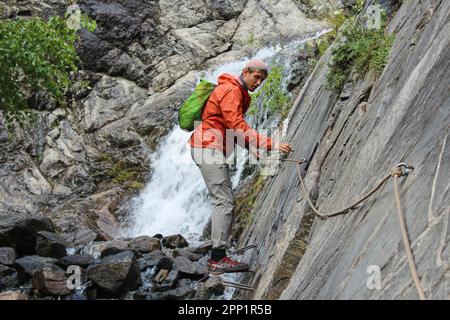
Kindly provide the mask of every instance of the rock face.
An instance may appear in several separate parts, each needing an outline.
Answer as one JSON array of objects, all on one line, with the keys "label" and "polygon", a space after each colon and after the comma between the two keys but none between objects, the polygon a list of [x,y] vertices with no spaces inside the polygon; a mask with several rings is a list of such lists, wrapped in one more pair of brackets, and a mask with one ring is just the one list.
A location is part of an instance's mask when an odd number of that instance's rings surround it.
[{"label": "rock face", "polygon": [[[287,140],[292,142],[295,151],[290,157],[310,159],[309,165],[302,168],[306,184],[319,210],[329,212],[346,206],[377,183],[400,160],[412,164],[416,169],[407,177],[400,178],[401,199],[414,258],[427,298],[448,299],[449,234],[448,230],[449,204],[448,182],[450,177],[450,153],[448,137],[450,133],[449,81],[450,77],[449,25],[450,3],[442,1],[413,1],[404,2],[389,24],[388,31],[396,35],[387,64],[380,78],[375,80],[368,74],[365,79],[348,85],[345,101],[325,88],[331,48],[321,59],[306,83],[291,112]],[[255,284],[255,294],[248,293],[243,297],[259,299],[418,299],[409,270],[402,241],[391,180],[369,200],[349,213],[324,220],[316,217],[302,195],[295,165],[284,162],[278,174],[270,178],[256,205],[254,222],[244,233],[240,244],[257,244],[257,248],[246,256],[257,273],[253,277],[242,275],[242,282]],[[374,270],[380,270],[381,289],[371,289],[367,285]]]}]

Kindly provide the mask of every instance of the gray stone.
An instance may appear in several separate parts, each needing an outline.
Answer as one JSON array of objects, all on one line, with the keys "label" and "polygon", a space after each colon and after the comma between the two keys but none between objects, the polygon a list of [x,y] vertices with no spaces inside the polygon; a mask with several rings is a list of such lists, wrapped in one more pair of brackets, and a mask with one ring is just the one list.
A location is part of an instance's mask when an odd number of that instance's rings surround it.
[{"label": "gray stone", "polygon": [[206,300],[210,299],[214,296],[219,296],[223,294],[225,289],[221,278],[217,276],[212,276],[214,277],[211,277],[203,283],[200,284],[194,298],[197,299],[202,300]]},{"label": "gray stone", "polygon": [[88,277],[98,288],[100,293],[109,296],[116,297],[125,292],[128,291],[136,290],[141,283],[139,266],[138,268],[133,252],[129,251],[125,251],[114,255],[108,256],[102,260],[100,264],[90,266],[87,270]]},{"label": "gray stone", "polygon": [[200,260],[203,256],[200,254],[193,253],[189,251],[181,249],[175,249],[173,252],[173,256],[176,257],[181,256],[185,257],[191,261],[195,262],[196,261]]},{"label": "gray stone", "polygon": [[21,275],[21,278],[26,279],[33,277],[36,272],[42,270],[46,266],[50,266],[56,263],[57,259],[46,257],[42,257],[34,255],[35,256],[27,256],[16,260],[16,265],[20,275]]},{"label": "gray stone", "polygon": [[19,291],[3,291],[5,292],[0,292],[0,301],[3,300],[28,300],[28,295],[25,294]]},{"label": "gray stone", "polygon": [[184,278],[184,277],[188,278],[197,279],[203,278],[208,272],[207,266],[204,264],[197,262],[193,262],[188,259],[188,258],[181,256],[177,256],[174,261],[173,268],[174,268],[178,270],[180,274],[180,278]]},{"label": "gray stone", "polygon": [[136,238],[135,238],[130,242],[129,247],[132,249],[144,254],[146,253],[150,253],[157,250],[161,250],[161,244],[159,239],[147,236],[141,236]]},{"label": "gray stone", "polygon": [[[159,282],[156,282],[154,287],[153,288],[154,291],[167,291],[175,288],[177,283],[177,281],[179,278],[179,274],[178,270],[174,269],[168,271],[163,280]],[[160,272],[166,269],[160,269],[159,272]],[[158,275],[158,273],[155,277],[155,279]]]},{"label": "gray stone", "polygon": [[74,255],[70,255],[63,258],[58,261],[58,265],[59,265],[64,268],[66,268],[72,265],[80,266],[84,268],[86,268],[91,265],[98,262],[95,258],[88,254],[78,254]]},{"label": "gray stone", "polygon": [[127,251],[130,249],[129,246],[129,241],[121,240],[110,240],[112,241],[100,242],[95,242],[91,244],[91,245],[87,247],[86,251],[90,253],[94,258],[99,257],[107,257],[105,256],[116,254],[120,252]]},{"label": "gray stone", "polygon": [[0,264],[2,264],[7,266],[11,266],[14,264],[16,257],[15,249],[7,247],[3,247],[1,248],[0,249]]},{"label": "gray stone", "polygon": [[188,244],[186,240],[182,236],[178,234],[179,235],[173,235],[165,237],[163,237],[161,241],[163,246],[164,246],[171,249],[188,247]]},{"label": "gray stone", "polygon": [[0,215],[0,247],[12,247],[17,251],[19,255],[30,254],[35,254],[36,238],[36,234],[40,231],[45,231],[54,232],[54,226],[50,219],[46,218],[33,217],[19,214],[15,215],[7,216]]},{"label": "gray stone", "polygon": [[17,271],[14,269],[0,264],[0,290],[3,290],[13,288],[18,286],[19,285],[19,281]]},{"label": "gray stone", "polygon": [[154,251],[149,254],[145,254],[140,258],[137,260],[140,270],[143,271],[148,268],[151,267],[157,266],[159,268],[163,268],[170,269],[172,266],[173,262],[171,258],[164,256],[162,252],[158,250]]},{"label": "gray stone", "polygon": [[193,298],[196,292],[196,290],[192,288],[188,287],[180,287],[173,289],[166,292],[159,298],[162,300],[178,300],[189,299]]},{"label": "gray stone", "polygon": [[48,257],[59,259],[67,255],[66,250],[67,243],[61,237],[54,233],[43,231],[37,233],[36,240],[36,252],[39,256]]},{"label": "gray stone", "polygon": [[196,247],[185,249],[193,253],[202,255],[208,253],[212,248],[212,241],[207,241]]},{"label": "gray stone", "polygon": [[41,294],[57,296],[64,296],[70,294],[72,290],[68,288],[67,283],[67,278],[64,270],[55,265],[51,265],[49,266],[45,266],[42,270],[35,272],[35,273],[32,279],[32,284],[33,290],[37,291]]}]

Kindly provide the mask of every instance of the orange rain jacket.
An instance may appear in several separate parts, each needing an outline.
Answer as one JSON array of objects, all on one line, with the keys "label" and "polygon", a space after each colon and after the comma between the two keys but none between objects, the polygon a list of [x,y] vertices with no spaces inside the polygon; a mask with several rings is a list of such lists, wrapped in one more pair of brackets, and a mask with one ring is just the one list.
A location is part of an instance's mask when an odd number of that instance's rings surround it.
[{"label": "orange rain jacket", "polygon": [[[218,86],[214,89],[207,102],[202,114],[202,123],[196,127],[189,140],[189,144],[193,147],[210,148],[214,148],[223,152],[226,157],[230,156],[234,149],[234,144],[237,143],[241,146],[248,149],[250,145],[257,148],[263,148],[270,152],[273,146],[272,139],[258,133],[248,125],[244,119],[244,115],[250,106],[251,98],[241,82],[240,78],[233,75],[224,73],[218,77]],[[233,128],[234,136],[232,141],[227,141],[226,130]],[[241,143],[245,141],[244,145]]]}]

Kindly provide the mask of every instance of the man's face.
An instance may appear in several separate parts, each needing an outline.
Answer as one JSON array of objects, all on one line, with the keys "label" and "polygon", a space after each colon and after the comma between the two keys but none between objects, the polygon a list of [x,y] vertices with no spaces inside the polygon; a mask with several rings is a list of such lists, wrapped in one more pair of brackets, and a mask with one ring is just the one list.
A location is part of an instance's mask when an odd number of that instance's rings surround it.
[{"label": "man's face", "polygon": [[242,77],[248,89],[248,90],[252,92],[258,88],[265,79],[266,77],[266,72],[262,70],[255,70],[251,73],[249,69],[245,69],[242,74]]}]

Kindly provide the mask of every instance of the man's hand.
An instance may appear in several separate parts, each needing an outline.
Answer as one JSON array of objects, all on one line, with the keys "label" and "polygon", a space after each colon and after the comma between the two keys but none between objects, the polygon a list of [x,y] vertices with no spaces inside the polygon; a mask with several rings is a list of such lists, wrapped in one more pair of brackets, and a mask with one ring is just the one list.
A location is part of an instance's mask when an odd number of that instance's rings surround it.
[{"label": "man's hand", "polygon": [[278,150],[285,154],[289,154],[293,149],[291,145],[287,143],[276,143],[274,147],[274,150]]}]

